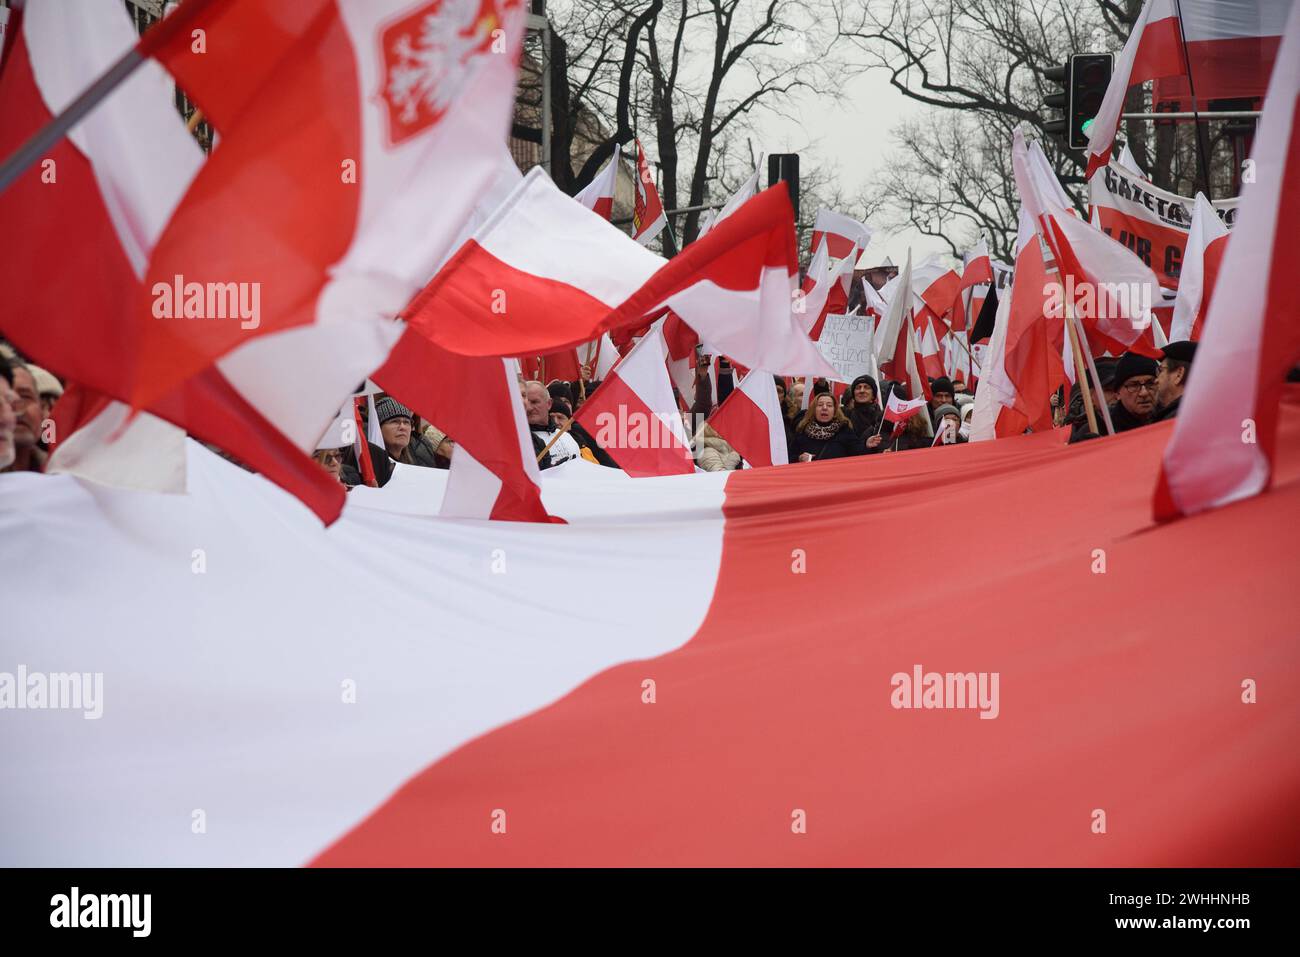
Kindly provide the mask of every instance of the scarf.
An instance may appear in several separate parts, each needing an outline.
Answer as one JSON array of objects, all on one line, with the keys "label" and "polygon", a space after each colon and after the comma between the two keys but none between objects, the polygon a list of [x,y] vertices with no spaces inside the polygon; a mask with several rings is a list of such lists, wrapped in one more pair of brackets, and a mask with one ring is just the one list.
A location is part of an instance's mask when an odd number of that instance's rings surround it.
[{"label": "scarf", "polygon": [[809,423],[805,430],[805,434],[814,440],[823,441],[829,440],[835,437],[842,427],[842,422],[834,420],[824,425],[818,423],[814,420]]}]

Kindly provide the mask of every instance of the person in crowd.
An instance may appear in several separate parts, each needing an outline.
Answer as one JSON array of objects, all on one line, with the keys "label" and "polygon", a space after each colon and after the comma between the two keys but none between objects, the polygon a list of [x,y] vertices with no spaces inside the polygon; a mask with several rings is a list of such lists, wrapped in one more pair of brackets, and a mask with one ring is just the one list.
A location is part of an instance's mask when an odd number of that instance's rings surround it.
[{"label": "person in crowd", "polygon": [[[883,452],[904,451],[921,448],[930,448],[933,444],[933,437],[927,432],[927,424],[923,411],[920,411],[906,419],[901,433],[896,437],[885,436],[879,448]],[[891,423],[886,423],[887,429]]]},{"label": "person in crowd", "polygon": [[798,378],[793,383],[790,390],[787,404],[791,414],[791,419],[796,422],[803,411],[802,407],[803,403],[803,399],[806,387],[806,383],[804,378]]},{"label": "person in crowd", "polygon": [[13,375],[8,360],[0,356],[0,471],[6,470],[14,461],[16,456],[15,439],[15,428],[22,401],[13,388]]},{"label": "person in crowd", "polygon": [[14,458],[4,470],[13,472],[24,471],[43,472],[48,456],[40,447],[42,408],[40,396],[35,378],[26,363],[14,360],[10,364],[12,388],[18,399],[10,405],[17,417],[13,432]]},{"label": "person in crowd", "polygon": [[[367,484],[354,447],[348,446],[342,450],[341,479],[344,485],[350,488]],[[392,476],[392,461],[384,448],[368,441],[366,444],[375,475],[375,484],[379,487],[384,487]]]},{"label": "person in crowd", "polygon": [[861,375],[853,380],[846,394],[848,398],[847,416],[856,435],[864,441],[879,431],[883,412],[877,400],[878,388],[876,380],[870,375]]},{"label": "person in crowd", "polygon": [[[1109,408],[1110,417],[1116,434],[1150,424],[1155,409],[1156,395],[1156,378],[1160,368],[1155,360],[1137,353],[1125,352],[1116,363],[1113,372],[1113,385],[1118,398]],[[1098,437],[1099,433],[1089,431],[1085,416],[1084,422],[1074,425],[1070,439],[1071,443]]]},{"label": "person in crowd", "polygon": [[937,425],[939,408],[946,405],[953,406],[955,397],[955,389],[950,379],[944,375],[931,380],[931,397],[928,411],[930,412],[932,425]]},{"label": "person in crowd", "polygon": [[552,401],[550,393],[540,381],[530,380],[523,383],[523,396],[526,416],[533,441],[535,452],[540,454],[550,443],[550,448],[539,462],[539,467],[545,469],[581,456],[581,449],[575,437],[567,432],[561,435],[551,444],[558,430],[553,424],[550,416]]},{"label": "person in crowd", "polygon": [[709,425],[704,425],[695,441],[696,463],[701,470],[713,472],[738,469],[741,464],[741,457],[728,442]]},{"label": "person in crowd", "polygon": [[41,415],[43,420],[49,419],[54,405],[63,394],[64,388],[56,376],[41,367],[29,364],[28,367],[35,381],[41,404]]},{"label": "person in crowd", "polygon": [[935,428],[937,437],[945,427],[951,430],[949,440],[945,443],[942,438],[938,439],[939,444],[965,444],[969,440],[961,434],[962,422],[962,414],[955,404],[940,406],[936,411],[936,421]]},{"label": "person in crowd", "polygon": [[375,409],[383,440],[386,453],[393,461],[406,464],[415,464],[409,447],[412,433],[413,421],[412,411],[389,396],[385,396],[376,402]]},{"label": "person in crowd", "polygon": [[[429,431],[432,427],[425,423],[419,415],[413,414],[410,439],[407,448],[410,458],[410,463],[421,467],[434,468],[447,468],[445,464],[440,465],[437,450],[438,444],[434,442],[430,436]],[[445,434],[437,432],[439,444],[445,440]]]},{"label": "person in crowd", "polygon": [[862,453],[862,443],[854,433],[850,421],[837,404],[833,395],[829,390],[815,395],[809,408],[800,420],[789,450],[791,463],[854,456]]},{"label": "person in crowd", "polygon": [[342,474],[343,466],[344,448],[326,449],[317,449],[313,454],[313,459],[328,473],[346,487]]},{"label": "person in crowd", "polygon": [[1190,375],[1190,370],[1197,346],[1197,342],[1187,341],[1180,341],[1167,344],[1163,349],[1156,380],[1156,408],[1152,421],[1162,421],[1175,418]]}]

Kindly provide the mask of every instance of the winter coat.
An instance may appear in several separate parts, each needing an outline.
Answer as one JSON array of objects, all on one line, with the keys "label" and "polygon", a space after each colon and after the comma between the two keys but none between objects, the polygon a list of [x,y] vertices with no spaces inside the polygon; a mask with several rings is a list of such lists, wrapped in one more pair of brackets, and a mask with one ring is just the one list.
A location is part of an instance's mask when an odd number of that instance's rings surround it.
[{"label": "winter coat", "polygon": [[1181,396],[1167,406],[1156,410],[1152,418],[1152,423],[1176,418],[1181,400]]},{"label": "winter coat", "polygon": [[858,437],[850,426],[841,426],[834,436],[828,439],[817,439],[805,432],[795,431],[789,446],[789,457],[791,463],[799,462],[801,453],[810,453],[814,460],[830,459],[855,456],[865,452],[862,439]]},{"label": "winter coat", "polygon": [[697,441],[697,466],[705,471],[721,471],[738,469],[741,464],[741,456],[720,436],[710,428],[706,428]]},{"label": "winter coat", "polygon": [[[1144,426],[1151,423],[1137,418],[1125,409],[1122,403],[1118,400],[1109,406],[1110,418],[1116,434]],[[1077,442],[1100,437],[1099,433],[1090,432],[1085,415],[1084,420],[1075,424],[1072,429],[1069,444]],[[1099,421],[1099,427],[1104,429],[1104,425]]]}]

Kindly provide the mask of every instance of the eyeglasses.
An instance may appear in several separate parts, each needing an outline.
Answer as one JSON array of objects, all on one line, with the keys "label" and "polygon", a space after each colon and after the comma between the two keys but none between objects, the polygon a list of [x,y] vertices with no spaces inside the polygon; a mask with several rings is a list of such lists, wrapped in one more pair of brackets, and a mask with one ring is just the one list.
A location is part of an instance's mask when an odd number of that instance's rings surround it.
[{"label": "eyeglasses", "polygon": [[1155,380],[1141,382],[1129,382],[1122,386],[1123,391],[1132,394],[1137,394],[1144,391],[1154,394],[1158,388]]},{"label": "eyeglasses", "polygon": [[326,465],[341,464],[342,460],[342,454],[337,451],[327,451],[318,453],[318,458],[321,463]]}]

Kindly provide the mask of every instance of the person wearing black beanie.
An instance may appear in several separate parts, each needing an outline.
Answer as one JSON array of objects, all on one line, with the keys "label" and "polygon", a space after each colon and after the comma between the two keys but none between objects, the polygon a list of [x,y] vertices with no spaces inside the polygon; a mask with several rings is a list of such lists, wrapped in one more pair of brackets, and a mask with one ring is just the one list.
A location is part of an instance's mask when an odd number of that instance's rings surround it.
[{"label": "person wearing black beanie", "polygon": [[[1125,352],[1114,365],[1112,387],[1117,395],[1116,401],[1108,407],[1115,434],[1150,424],[1155,410],[1157,382],[1159,366],[1155,359],[1132,352]],[[1097,437],[1097,433],[1089,431],[1085,421],[1081,426],[1076,424],[1069,439],[1071,443]]]}]

